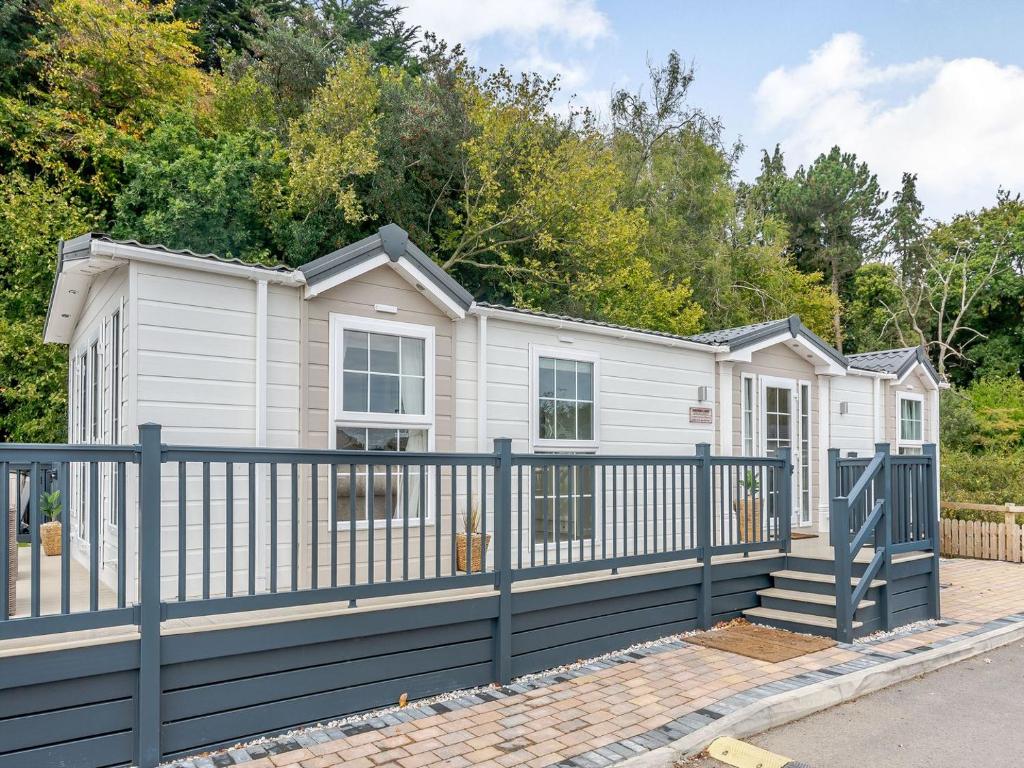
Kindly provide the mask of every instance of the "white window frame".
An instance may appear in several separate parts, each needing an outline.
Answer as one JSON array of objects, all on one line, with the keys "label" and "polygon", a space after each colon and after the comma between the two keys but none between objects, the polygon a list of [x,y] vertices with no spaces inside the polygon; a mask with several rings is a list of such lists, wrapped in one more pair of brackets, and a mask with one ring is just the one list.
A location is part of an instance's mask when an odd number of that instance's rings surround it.
[{"label": "white window frame", "polygon": [[[756,374],[745,373],[741,375],[740,409],[741,439],[740,451],[741,455],[756,456],[759,449],[758,436],[758,383]],[[748,434],[746,415],[749,407],[750,417],[750,429]],[[750,454],[746,452],[748,439],[750,443]],[[749,399],[747,389],[749,383]]]},{"label": "white window frame", "polygon": [[[895,423],[897,454],[901,454],[904,448],[911,448],[916,449],[915,453],[919,454],[923,452],[923,446],[925,442],[925,399],[923,394],[909,392],[897,391]],[[903,400],[917,401],[920,405],[921,440],[904,439],[902,435],[902,404]]]},{"label": "white window frame", "polygon": [[[530,344],[529,397],[529,424],[531,445],[534,449],[550,452],[580,452],[593,453],[598,450],[600,443],[600,356],[594,352],[583,350],[540,346]],[[541,357],[591,363],[593,367],[593,423],[592,440],[541,439],[539,435],[539,382],[540,366],[539,362]]]},{"label": "white window frame", "polygon": [[[799,380],[797,393],[798,425],[798,448],[799,452],[796,470],[801,473],[798,492],[802,495],[806,494],[808,502],[806,520],[803,516],[803,509],[798,509],[799,522],[801,526],[807,526],[813,524],[814,512],[814,468],[813,464],[814,452],[814,411],[811,406],[813,398],[812,391],[813,383],[808,380]],[[802,464],[806,459],[807,465],[807,487],[803,488]],[[807,434],[803,435],[803,412],[805,405],[807,413]],[[806,455],[804,454],[802,445],[805,439],[807,444]],[[804,400],[804,391],[806,387],[806,404]]]},{"label": "white window frame", "polygon": [[[435,451],[435,326],[331,313],[329,317],[329,405],[328,448],[337,450],[337,429],[347,427],[366,429],[414,429],[427,431],[427,452]],[[424,340],[424,414],[387,414],[371,412],[344,411],[342,364],[345,330],[418,338]],[[409,527],[418,527],[421,522],[425,525],[434,523],[432,472],[427,471],[426,508],[419,518],[409,520]],[[356,521],[356,530],[385,528],[388,522],[384,519],[367,520],[367,510],[363,510],[363,518]],[[336,525],[340,532],[350,529],[350,522],[332,519],[328,522],[329,528]],[[328,498],[329,510],[334,506]],[[398,518],[392,518],[393,525]]]}]

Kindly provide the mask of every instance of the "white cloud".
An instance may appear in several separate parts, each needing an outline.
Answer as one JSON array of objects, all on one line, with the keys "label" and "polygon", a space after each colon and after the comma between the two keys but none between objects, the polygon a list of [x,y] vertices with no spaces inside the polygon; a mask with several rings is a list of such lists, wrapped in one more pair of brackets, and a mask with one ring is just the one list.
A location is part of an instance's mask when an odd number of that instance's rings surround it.
[{"label": "white cloud", "polygon": [[404,17],[409,23],[417,24],[447,40],[469,45],[494,35],[521,36],[550,35],[586,45],[610,34],[610,24],[607,16],[596,8],[593,0],[404,0]]},{"label": "white cloud", "polygon": [[919,192],[929,215],[939,217],[993,203],[998,186],[1024,191],[1024,69],[979,58],[944,60],[931,58],[883,67],[874,66],[865,53],[863,39],[854,33],[835,34],[824,46],[811,52],[807,62],[792,68],[778,68],[763,78],[755,96],[760,132],[781,142],[790,166],[809,162],[835,144],[867,161],[886,189],[897,189],[903,170],[919,173]]}]

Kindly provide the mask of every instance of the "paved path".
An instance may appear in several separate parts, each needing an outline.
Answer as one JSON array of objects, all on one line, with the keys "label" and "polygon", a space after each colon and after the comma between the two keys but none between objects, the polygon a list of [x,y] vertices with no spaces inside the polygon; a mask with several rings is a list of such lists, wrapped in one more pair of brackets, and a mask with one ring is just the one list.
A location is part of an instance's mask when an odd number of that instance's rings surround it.
[{"label": "paved path", "polygon": [[900,658],[974,634],[981,634],[1008,621],[1024,623],[1024,567],[1007,563],[959,560],[942,564],[944,621],[876,642],[839,646],[782,663],[763,662],[690,644],[676,639],[562,673],[541,677],[435,705],[410,706],[394,713],[336,727],[314,729],[247,748],[174,763],[189,768],[209,768],[237,764],[250,768],[292,765],[306,768],[370,768],[379,765],[496,768],[558,766],[562,768],[597,768],[661,747],[759,699]]},{"label": "paved path", "polygon": [[[1024,741],[1021,722],[1021,683],[1024,679],[1024,643],[1017,642],[991,652],[833,708],[745,741],[818,768],[863,768],[867,766],[885,766],[889,768],[960,768],[964,766],[1009,766],[1019,764]],[[680,768],[722,768],[722,763],[708,758],[680,763]]]}]

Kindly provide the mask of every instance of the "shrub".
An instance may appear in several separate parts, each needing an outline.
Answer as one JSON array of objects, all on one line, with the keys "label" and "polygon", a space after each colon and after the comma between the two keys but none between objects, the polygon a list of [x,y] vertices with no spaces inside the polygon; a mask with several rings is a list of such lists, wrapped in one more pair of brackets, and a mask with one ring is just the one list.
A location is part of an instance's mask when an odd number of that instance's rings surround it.
[{"label": "shrub", "polygon": [[944,501],[991,504],[1017,503],[1024,504],[1024,450],[976,453],[956,449],[943,451],[940,462],[942,495]]}]

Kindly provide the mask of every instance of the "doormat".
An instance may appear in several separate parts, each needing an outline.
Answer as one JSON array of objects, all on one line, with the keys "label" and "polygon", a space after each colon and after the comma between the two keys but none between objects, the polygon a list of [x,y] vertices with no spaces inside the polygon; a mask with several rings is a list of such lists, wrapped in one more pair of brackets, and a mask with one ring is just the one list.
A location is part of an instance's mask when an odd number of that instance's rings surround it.
[{"label": "doormat", "polygon": [[813,539],[820,537],[817,534],[813,534],[798,532],[792,532],[790,537],[794,540]]},{"label": "doormat", "polygon": [[836,646],[834,639],[800,634],[780,629],[753,625],[743,620],[735,620],[712,630],[683,638],[687,642],[764,661],[776,663]]}]

